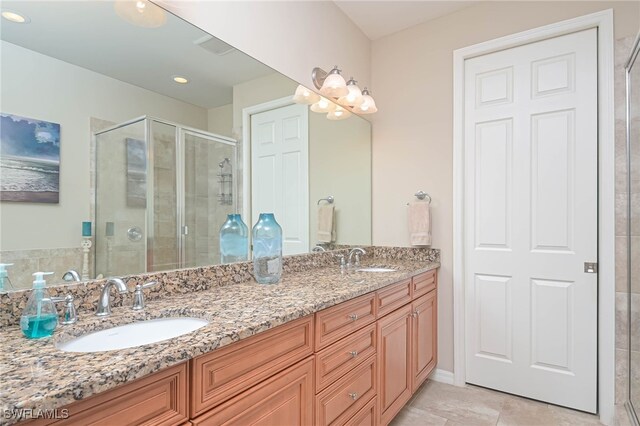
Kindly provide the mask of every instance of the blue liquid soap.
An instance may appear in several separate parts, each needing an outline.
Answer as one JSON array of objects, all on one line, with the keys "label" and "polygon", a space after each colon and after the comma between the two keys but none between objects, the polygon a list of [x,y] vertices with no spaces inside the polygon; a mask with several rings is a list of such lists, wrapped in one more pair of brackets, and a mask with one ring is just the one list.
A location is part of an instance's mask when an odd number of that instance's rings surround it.
[{"label": "blue liquid soap", "polygon": [[38,272],[33,274],[36,278],[33,283],[33,290],[23,311],[20,322],[20,327],[26,338],[33,339],[48,337],[52,335],[58,323],[57,315],[57,311],[53,302],[50,297],[46,288],[46,283],[43,276],[53,274],[49,273]]},{"label": "blue liquid soap", "polygon": [[37,339],[39,338],[48,337],[52,335],[58,323],[58,319],[57,314],[47,314],[45,315],[41,315],[23,316],[20,322],[23,333],[27,338]]}]

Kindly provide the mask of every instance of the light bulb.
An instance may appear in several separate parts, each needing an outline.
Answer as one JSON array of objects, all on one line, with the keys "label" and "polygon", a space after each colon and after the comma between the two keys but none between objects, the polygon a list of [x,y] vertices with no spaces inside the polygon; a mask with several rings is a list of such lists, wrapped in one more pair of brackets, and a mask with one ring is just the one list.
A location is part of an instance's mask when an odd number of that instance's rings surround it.
[{"label": "light bulb", "polygon": [[320,96],[316,94],[316,93],[301,85],[300,84],[297,88],[293,97],[293,101],[299,104],[305,104],[310,105],[319,101],[320,100]]},{"label": "light bulb", "polygon": [[137,9],[139,13],[143,13],[146,6],[146,5],[145,1],[141,1],[141,0],[136,2],[136,9]]},{"label": "light bulb", "polygon": [[356,106],[362,103],[363,99],[362,93],[360,89],[357,85],[357,83],[352,77],[347,83],[348,95],[339,98],[338,102],[344,105],[352,107]]},{"label": "light bulb", "polygon": [[362,92],[363,98],[362,103],[354,107],[354,112],[362,114],[370,114],[374,113],[378,111],[375,101],[366,87]]},{"label": "light bulb", "polygon": [[341,120],[349,118],[352,115],[349,111],[344,108],[340,106],[336,106],[335,110],[331,111],[327,114],[327,118],[330,120]]},{"label": "light bulb", "polygon": [[134,25],[146,28],[156,28],[165,24],[167,19],[166,13],[163,9],[147,0],[116,0],[114,3],[114,8],[118,16],[119,16],[124,20]]},{"label": "light bulb", "polygon": [[323,113],[327,113],[336,109],[336,105],[334,103],[323,97],[320,97],[320,100],[315,103],[311,105],[310,109],[314,112]]},{"label": "light bulb", "polygon": [[341,76],[340,71],[336,65],[326,77],[324,81],[320,90],[320,93],[328,97],[338,98],[344,96],[346,96],[349,92],[347,88],[346,83],[343,77]]}]

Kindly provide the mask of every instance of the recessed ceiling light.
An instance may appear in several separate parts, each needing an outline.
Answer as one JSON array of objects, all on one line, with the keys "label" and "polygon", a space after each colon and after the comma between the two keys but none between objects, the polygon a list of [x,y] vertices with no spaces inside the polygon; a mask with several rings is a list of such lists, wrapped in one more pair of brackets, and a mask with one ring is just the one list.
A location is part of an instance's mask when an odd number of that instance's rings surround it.
[{"label": "recessed ceiling light", "polygon": [[181,76],[180,76],[177,75],[172,77],[174,81],[175,82],[181,84],[187,84],[189,81],[187,77]]},{"label": "recessed ceiling light", "polygon": [[11,22],[21,24],[30,22],[30,20],[27,16],[8,10],[4,10],[1,12],[1,16],[5,19]]}]

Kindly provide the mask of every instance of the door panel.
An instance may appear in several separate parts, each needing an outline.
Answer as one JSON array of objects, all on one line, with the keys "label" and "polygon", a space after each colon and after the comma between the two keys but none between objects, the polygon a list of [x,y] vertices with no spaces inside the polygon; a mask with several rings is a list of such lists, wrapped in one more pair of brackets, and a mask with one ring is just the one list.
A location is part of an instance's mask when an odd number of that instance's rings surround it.
[{"label": "door panel", "polygon": [[260,212],[273,212],[283,231],[283,255],[309,252],[308,151],[308,111],[306,105],[290,105],[256,114],[251,116],[251,151],[252,165],[251,169],[252,189],[251,195],[252,211],[251,224],[255,223]]},{"label": "door panel", "polygon": [[597,261],[597,31],[592,29],[476,57],[465,62],[465,297],[467,382],[590,412],[596,412],[597,370],[597,275],[584,273],[583,263]]}]

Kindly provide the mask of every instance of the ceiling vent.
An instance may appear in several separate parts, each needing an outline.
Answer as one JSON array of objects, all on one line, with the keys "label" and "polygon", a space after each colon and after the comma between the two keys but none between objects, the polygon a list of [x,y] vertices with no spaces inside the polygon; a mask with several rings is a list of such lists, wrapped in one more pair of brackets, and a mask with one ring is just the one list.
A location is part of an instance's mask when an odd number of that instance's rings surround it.
[{"label": "ceiling vent", "polygon": [[210,52],[215,54],[221,56],[231,53],[237,50],[235,48],[219,39],[209,35],[203,37],[194,41],[194,45],[195,44]]}]

